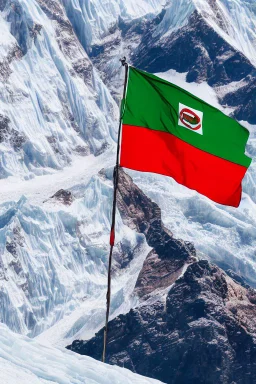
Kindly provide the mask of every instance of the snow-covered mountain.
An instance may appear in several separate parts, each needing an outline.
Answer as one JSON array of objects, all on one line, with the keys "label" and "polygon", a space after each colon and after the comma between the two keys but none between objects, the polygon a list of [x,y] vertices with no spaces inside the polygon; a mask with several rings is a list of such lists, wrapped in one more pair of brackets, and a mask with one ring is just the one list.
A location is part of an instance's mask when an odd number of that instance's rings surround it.
[{"label": "snow-covered mountain", "polygon": [[[243,199],[239,209],[222,207],[162,176],[129,172],[140,188],[161,207],[164,225],[173,232],[176,237],[193,242],[199,255],[213,261],[226,270],[231,269],[242,275],[251,286],[256,286],[256,182],[256,66],[256,10],[253,0],[144,0],[139,2],[122,0],[0,0],[0,272],[0,321],[7,324],[13,331],[65,346],[77,337],[90,338],[104,323],[106,275],[112,192],[112,168],[114,163],[119,104],[124,74],[118,59],[126,54],[131,64],[155,73],[185,88],[243,122],[252,131],[247,151],[254,161],[244,181]],[[138,297],[133,291],[141,268],[150,249],[144,236],[125,225],[118,213],[113,289],[112,318],[138,304]]]},{"label": "snow-covered mountain", "polygon": [[[115,121],[119,110],[93,67],[87,55],[79,43],[66,16],[62,7],[55,2],[52,9],[43,11],[36,0],[4,2],[5,6],[1,16],[1,28],[4,32],[3,40],[1,72],[1,139],[1,160],[0,177],[17,176],[27,178],[48,173],[53,169],[60,169],[72,162],[72,158],[76,155],[85,156],[91,152],[97,154],[112,143],[115,136]],[[54,15],[53,11],[59,12]]]},{"label": "snow-covered mountain", "polygon": [[[241,384],[252,384],[256,379],[255,353],[256,317],[256,292],[239,276],[229,269],[226,273],[206,260],[198,260],[198,256],[193,244],[177,239],[161,222],[161,209],[136,186],[128,175],[121,171],[118,192],[118,207],[124,222],[129,226],[144,234],[148,243],[152,248],[144,263],[136,283],[135,292],[140,302],[126,314],[121,314],[109,323],[108,329],[109,339],[107,353],[107,362],[116,365],[123,366],[143,375],[158,379],[169,384],[211,384],[215,382],[226,384],[234,383]],[[90,341],[76,340],[67,348],[83,355],[87,355],[101,360],[104,329],[101,329]]]}]

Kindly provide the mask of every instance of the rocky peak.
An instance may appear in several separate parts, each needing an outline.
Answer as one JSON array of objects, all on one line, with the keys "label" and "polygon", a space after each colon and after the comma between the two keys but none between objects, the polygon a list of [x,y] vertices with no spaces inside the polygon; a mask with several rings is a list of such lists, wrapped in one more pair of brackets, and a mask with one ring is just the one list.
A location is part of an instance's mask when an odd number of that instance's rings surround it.
[{"label": "rocky peak", "polygon": [[[125,315],[121,315],[109,323],[109,339],[107,353],[109,363],[120,365],[147,376],[155,378],[169,384],[211,384],[215,382],[226,384],[252,384],[256,379],[256,305],[250,301],[247,289],[242,287],[231,279],[221,270],[204,259],[189,265],[183,277],[179,278],[170,289],[166,298],[147,303]],[[100,359],[102,349],[103,329],[95,337],[87,342],[75,341],[68,349]]]},{"label": "rocky peak", "polygon": [[156,252],[161,259],[175,257],[177,253],[180,259],[187,260],[192,256],[197,255],[194,247],[191,243],[181,240],[175,239],[173,235],[168,229],[164,227],[161,217],[161,211],[158,205],[145,195],[133,182],[130,176],[128,175],[121,169],[119,173],[118,200],[118,208],[122,217],[124,224],[128,225],[131,229],[135,229],[136,231],[145,235],[149,246],[154,248]]},{"label": "rocky peak", "polygon": [[[197,260],[193,245],[174,238],[172,234],[163,227],[160,208],[153,202],[133,183],[131,178],[121,170],[118,195],[118,207],[124,222],[132,228],[145,234],[147,241],[153,248],[146,259],[137,281],[135,292],[140,298],[141,304],[126,314],[117,317],[109,323],[109,333],[107,353],[107,361],[111,364],[123,366],[143,375],[158,379],[168,384],[211,384],[215,382],[226,384],[253,384],[256,379],[256,311],[255,290],[239,285],[239,277],[235,281],[217,266],[211,264],[206,260]],[[74,341],[68,349],[100,360],[102,352],[103,328],[89,341]]]},{"label": "rocky peak", "polygon": [[52,197],[51,195],[51,199],[54,199],[60,202],[65,205],[71,205],[74,200],[74,198],[71,192],[67,190],[61,189],[60,190],[56,192]]},{"label": "rocky peak", "polygon": [[148,245],[153,248],[146,259],[138,279],[135,290],[137,295],[141,298],[150,294],[156,289],[165,288],[171,285],[182,272],[184,267],[194,260],[196,256],[196,252],[193,244],[179,239],[175,239],[172,233],[163,225],[160,208],[135,185],[130,176],[120,169],[117,202],[119,211],[125,224],[136,231],[145,235]]}]

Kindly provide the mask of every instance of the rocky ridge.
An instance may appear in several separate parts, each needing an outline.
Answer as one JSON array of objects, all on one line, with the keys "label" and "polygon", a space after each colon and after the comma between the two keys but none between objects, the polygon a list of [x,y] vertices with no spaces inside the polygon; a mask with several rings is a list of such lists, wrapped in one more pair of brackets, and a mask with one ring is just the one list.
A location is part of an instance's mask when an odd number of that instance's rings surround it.
[{"label": "rocky ridge", "polygon": [[[169,384],[211,384],[215,382],[226,384],[253,384],[256,379],[256,291],[248,287],[239,276],[229,276],[221,269],[205,260],[198,260],[192,244],[175,239],[171,233],[165,229],[161,222],[161,213],[157,205],[145,196],[126,174],[122,172],[118,197],[118,206],[124,222],[145,235],[148,242],[153,248],[146,259],[137,281],[135,292],[139,296],[141,304],[128,313],[117,317],[109,323],[109,334],[107,356],[107,363],[123,366],[133,371],[162,381]],[[102,329],[90,341],[75,340],[68,349],[100,360],[102,351],[103,331]]]}]

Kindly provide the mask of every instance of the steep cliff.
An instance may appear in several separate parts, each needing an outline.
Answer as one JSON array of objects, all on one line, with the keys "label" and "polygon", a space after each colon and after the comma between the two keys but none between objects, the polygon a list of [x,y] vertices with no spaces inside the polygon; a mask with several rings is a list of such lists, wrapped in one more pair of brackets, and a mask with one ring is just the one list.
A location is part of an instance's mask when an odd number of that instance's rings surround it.
[{"label": "steep cliff", "polygon": [[[107,355],[107,361],[111,364],[124,366],[135,372],[160,380],[169,384],[196,383],[209,384],[215,382],[226,384],[253,384],[256,378],[256,291],[246,286],[241,278],[233,275],[234,280],[219,268],[205,260],[198,260],[192,244],[176,239],[162,226],[160,209],[143,194],[127,175],[121,172],[118,205],[124,221],[130,226],[145,234],[147,241],[154,248],[147,257],[137,280],[135,291],[140,298],[140,304],[125,315],[120,315],[110,322]],[[67,348],[78,353],[100,359],[102,354],[103,330],[101,330],[89,341],[75,341]]]}]

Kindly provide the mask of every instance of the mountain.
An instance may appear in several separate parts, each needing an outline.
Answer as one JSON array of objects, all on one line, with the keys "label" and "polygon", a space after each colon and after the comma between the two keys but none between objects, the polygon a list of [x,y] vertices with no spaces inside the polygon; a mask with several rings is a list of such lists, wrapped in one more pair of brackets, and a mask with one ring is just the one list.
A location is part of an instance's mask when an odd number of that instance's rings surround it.
[{"label": "mountain", "polygon": [[[168,384],[185,383],[191,384],[198,383],[206,384],[216,382],[227,384],[232,383],[250,384],[255,382],[256,376],[256,345],[255,341],[256,329],[255,323],[256,305],[256,294],[238,284],[217,267],[204,260],[189,265],[183,277],[176,280],[166,294],[156,300],[149,297],[144,303],[132,310],[128,314],[119,316],[109,323],[109,342],[107,351],[108,363],[121,366],[146,376],[159,379]],[[159,280],[165,279],[167,272],[169,282],[174,281],[176,270],[172,271],[173,267],[165,268],[158,261],[158,255],[150,254],[138,281],[137,289],[141,292],[141,285],[145,289],[144,284],[154,281],[154,288],[161,288]],[[101,354],[103,339],[102,329],[95,337],[87,342],[79,341],[74,341],[69,348],[73,351],[99,359]],[[159,267],[151,267],[157,262]],[[156,284],[156,272],[159,279]]]},{"label": "mountain", "polygon": [[[109,323],[109,333],[107,353],[107,362],[128,368],[135,372],[157,379],[169,384],[180,383],[202,383],[206,384],[216,382],[223,383],[252,384],[256,379],[256,291],[252,289],[232,273],[227,274],[206,260],[199,260],[192,244],[177,239],[162,225],[160,208],[143,194],[127,175],[122,172],[119,193],[118,205],[124,221],[128,225],[145,234],[148,243],[152,248],[145,261],[136,283],[135,290],[140,299],[140,304],[126,314],[121,314]],[[90,341],[75,341],[67,348],[83,355],[88,355],[97,359],[101,359],[104,332],[102,328]]]},{"label": "mountain", "polygon": [[[152,211],[153,218],[162,210],[163,229],[156,241],[127,219],[133,214],[132,209],[127,210],[125,220],[121,204],[117,216],[117,245],[114,253],[112,319],[140,308],[142,301],[141,291],[150,289],[153,301],[162,300],[155,289],[163,278],[165,284],[172,284],[177,278],[168,262],[159,260],[154,254],[147,258],[158,240],[164,253],[166,237],[191,258],[197,256],[210,262],[202,269],[211,271],[214,263],[237,279],[252,287],[256,286],[255,263],[256,241],[255,228],[256,224],[255,105],[255,31],[256,17],[254,1],[174,0],[167,1],[149,0],[138,1],[132,0],[83,1],[73,0],[0,0],[0,199],[0,321],[16,332],[58,346],[66,346],[76,339],[89,339],[104,325],[106,280],[112,196],[112,177],[115,155],[119,113],[118,109],[124,76],[119,60],[125,54],[130,63],[145,70],[152,71],[195,94],[241,121],[252,132],[246,153],[254,159],[243,185],[244,193],[239,209],[222,207],[162,176],[128,171],[131,177],[142,192],[159,206]],[[135,287],[146,259],[145,280],[148,286]],[[156,281],[152,278],[149,266],[157,260]],[[162,269],[171,268],[170,276],[157,278]],[[177,258],[175,266],[179,272],[184,260]],[[218,269],[217,275],[222,274],[226,280],[226,274]]]}]

